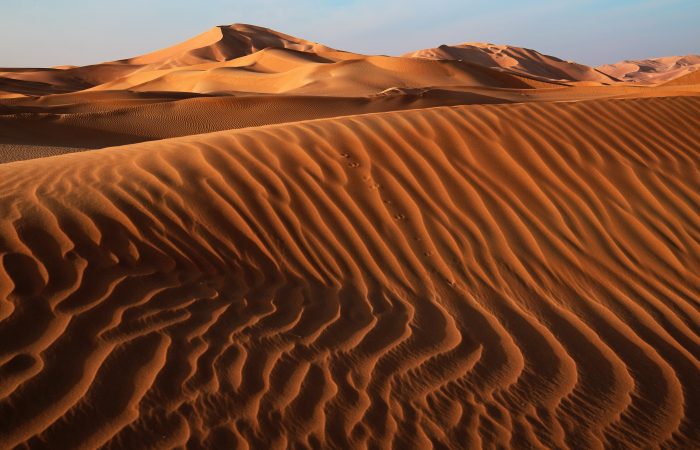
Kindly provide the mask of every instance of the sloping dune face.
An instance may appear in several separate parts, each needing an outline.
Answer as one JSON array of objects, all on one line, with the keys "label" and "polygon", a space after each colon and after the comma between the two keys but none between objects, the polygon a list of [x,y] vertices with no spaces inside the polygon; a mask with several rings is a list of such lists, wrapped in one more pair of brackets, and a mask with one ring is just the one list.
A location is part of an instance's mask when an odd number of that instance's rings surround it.
[{"label": "sloping dune face", "polygon": [[[689,72],[684,75],[672,79],[664,84],[666,86],[696,86],[700,85],[700,70],[695,70]],[[700,65],[697,66],[700,67]]]},{"label": "sloping dune face", "polygon": [[700,69],[700,55],[687,55],[685,56],[673,56],[640,60],[627,60],[612,64],[600,66],[598,70],[625,81],[645,83],[664,83],[690,74]]},{"label": "sloping dune face", "polygon": [[697,448],[700,414],[699,353],[700,247],[699,186],[700,98],[682,97],[561,103],[450,107],[339,118],[216,133],[0,165],[0,202],[7,207],[0,237],[0,448],[93,448],[283,448],[292,446],[326,448],[479,448]]},{"label": "sloping dune face", "polygon": [[487,67],[504,69],[515,73],[538,77],[547,80],[570,81],[586,81],[609,84],[616,80],[612,77],[595,69],[585,65],[562,60],[553,56],[545,55],[534,50],[506,45],[498,45],[487,43],[465,43],[453,46],[443,45],[437,48],[421,50],[404,55],[406,57],[443,60],[457,60],[466,61]]}]

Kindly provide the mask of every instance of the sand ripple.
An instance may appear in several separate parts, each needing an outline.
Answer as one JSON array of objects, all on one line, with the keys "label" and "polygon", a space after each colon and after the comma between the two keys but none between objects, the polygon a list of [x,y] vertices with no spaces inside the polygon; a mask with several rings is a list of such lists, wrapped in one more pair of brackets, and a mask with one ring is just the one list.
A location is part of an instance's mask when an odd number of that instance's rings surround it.
[{"label": "sand ripple", "polygon": [[472,448],[692,448],[700,446],[700,338],[700,98],[679,97],[566,103],[447,107],[303,122],[216,133],[0,165],[0,448],[173,448],[377,448]]}]

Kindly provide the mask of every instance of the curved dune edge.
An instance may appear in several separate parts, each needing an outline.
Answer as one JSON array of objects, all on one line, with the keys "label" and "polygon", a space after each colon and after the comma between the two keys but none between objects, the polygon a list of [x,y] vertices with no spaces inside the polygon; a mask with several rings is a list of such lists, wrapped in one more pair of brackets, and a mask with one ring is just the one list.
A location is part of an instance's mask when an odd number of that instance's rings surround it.
[{"label": "curved dune edge", "polygon": [[330,448],[390,447],[645,448],[692,448],[700,445],[694,432],[700,418],[699,353],[700,253],[699,180],[700,98],[681,97],[560,103],[449,107],[304,122],[216,133],[0,165],[0,203],[8,206],[0,231],[0,446],[141,448],[204,447],[282,448],[295,445]]}]

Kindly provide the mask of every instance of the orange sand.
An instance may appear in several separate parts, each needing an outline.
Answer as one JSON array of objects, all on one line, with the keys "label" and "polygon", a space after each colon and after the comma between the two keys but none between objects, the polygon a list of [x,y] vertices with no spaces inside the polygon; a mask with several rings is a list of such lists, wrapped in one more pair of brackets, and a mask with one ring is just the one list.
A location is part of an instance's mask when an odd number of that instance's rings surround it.
[{"label": "orange sand", "polygon": [[409,57],[368,56],[343,52],[259,27],[238,25],[216,28],[178,46],[131,59],[85,67],[0,70],[0,161],[0,187],[0,448],[666,448],[700,448],[700,88],[695,71],[648,86],[615,80],[597,71],[523,49],[476,44],[419,52]]}]

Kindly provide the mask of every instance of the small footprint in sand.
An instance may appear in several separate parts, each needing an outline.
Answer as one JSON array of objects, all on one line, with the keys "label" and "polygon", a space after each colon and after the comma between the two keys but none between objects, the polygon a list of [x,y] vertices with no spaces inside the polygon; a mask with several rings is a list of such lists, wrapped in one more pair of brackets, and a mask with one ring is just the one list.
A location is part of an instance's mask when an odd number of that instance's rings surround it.
[{"label": "small footprint in sand", "polygon": [[424,256],[428,257],[433,255],[434,254],[430,251],[425,251],[424,253],[423,251]]},{"label": "small footprint in sand", "polygon": [[348,153],[341,153],[340,156],[344,158],[349,158],[350,156],[350,154]]},{"label": "small footprint in sand", "polygon": [[407,217],[403,214],[400,213],[393,216],[397,220],[405,220],[406,218]]},{"label": "small footprint in sand", "polygon": [[352,163],[348,163],[348,167],[355,168],[359,167],[361,165],[357,162],[350,162]]},{"label": "small footprint in sand", "polygon": [[380,188],[381,186],[381,185],[377,183],[374,183],[370,185],[370,189],[375,190]]},{"label": "small footprint in sand", "polygon": [[388,204],[392,204],[392,201],[390,200],[383,200],[383,203]]}]

